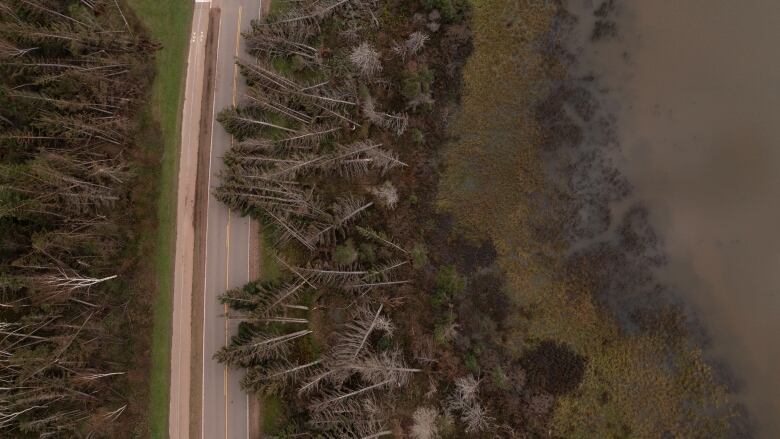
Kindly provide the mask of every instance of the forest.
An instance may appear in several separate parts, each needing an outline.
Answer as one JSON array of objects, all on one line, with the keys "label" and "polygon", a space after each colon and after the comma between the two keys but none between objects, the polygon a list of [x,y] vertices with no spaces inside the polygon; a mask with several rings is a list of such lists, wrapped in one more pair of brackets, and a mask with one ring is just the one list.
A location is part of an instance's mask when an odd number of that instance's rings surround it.
[{"label": "forest", "polygon": [[135,133],[139,130],[138,107],[143,103],[152,74],[150,63],[157,46],[147,39],[128,11],[122,11],[121,2],[109,0],[0,0],[0,231],[0,381],[0,437],[129,437],[137,430],[146,401],[137,384],[145,379],[136,348],[143,348],[144,312],[135,280],[139,230],[137,210],[141,203],[134,191],[138,172],[146,159],[135,145]]}]

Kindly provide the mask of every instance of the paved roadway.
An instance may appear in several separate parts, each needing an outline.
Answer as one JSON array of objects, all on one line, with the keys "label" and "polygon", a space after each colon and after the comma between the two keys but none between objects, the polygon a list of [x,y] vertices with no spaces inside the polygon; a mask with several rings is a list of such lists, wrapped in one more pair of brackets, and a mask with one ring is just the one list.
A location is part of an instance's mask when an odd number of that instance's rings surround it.
[{"label": "paved roadway", "polygon": [[171,378],[169,418],[169,436],[174,439],[189,439],[191,359],[192,333],[191,325],[192,307],[194,240],[195,236],[194,221],[199,139],[199,123],[201,115],[204,80],[205,46],[208,29],[210,2],[196,2],[191,30],[182,118],[181,142],[177,188],[176,233],[174,276],[171,357]]},{"label": "paved roadway", "polygon": [[[247,394],[240,389],[239,381],[242,375],[239,370],[226,368],[213,359],[213,355],[236,333],[238,323],[225,319],[227,309],[218,303],[217,297],[227,289],[243,285],[250,278],[250,220],[236,216],[210,194],[207,206],[205,280],[203,326],[203,349],[202,406],[192,411],[202,416],[202,432],[190,431],[190,390],[191,345],[202,340],[192,340],[191,315],[192,311],[194,238],[194,215],[198,160],[199,130],[203,92],[205,63],[205,49],[210,7],[221,8],[214,95],[214,112],[235,103],[242,94],[245,86],[234,63],[236,56],[243,53],[245,47],[239,33],[248,29],[252,19],[260,15],[260,0],[196,0],[193,15],[182,118],[182,134],[178,182],[171,371],[169,434],[172,439],[188,439],[195,436],[204,439],[244,439],[249,437],[249,407]],[[212,117],[212,136],[210,144],[208,185],[210,193],[219,183],[218,176],[223,167],[222,157],[231,145],[232,139]]]},{"label": "paved roadway", "polygon": [[[203,378],[202,439],[244,439],[248,437],[248,395],[240,389],[239,382],[242,374],[239,370],[227,368],[213,359],[214,353],[230,341],[230,337],[236,333],[238,323],[225,319],[226,308],[218,303],[217,297],[227,289],[243,285],[249,280],[250,266],[250,220],[238,217],[209,194],[207,211],[206,264],[203,333]],[[251,20],[260,15],[260,0],[216,0],[212,6],[221,8],[220,28],[218,42],[214,108],[215,114],[221,109],[235,103],[242,95],[245,85],[235,65],[235,57],[244,52],[244,44],[239,32],[249,29]],[[217,122],[213,122],[209,169],[209,189],[211,193],[219,183],[218,175],[223,168],[222,157],[231,145],[232,139]]]}]

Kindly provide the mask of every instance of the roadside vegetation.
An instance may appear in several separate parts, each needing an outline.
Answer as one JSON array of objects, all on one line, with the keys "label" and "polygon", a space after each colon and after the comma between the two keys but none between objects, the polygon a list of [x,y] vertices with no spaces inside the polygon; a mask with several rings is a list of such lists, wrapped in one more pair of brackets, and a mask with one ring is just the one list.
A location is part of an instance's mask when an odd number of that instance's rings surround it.
[{"label": "roadside vegetation", "polygon": [[143,209],[150,205],[143,191],[149,187],[139,180],[150,160],[150,152],[137,147],[137,135],[146,129],[139,115],[154,73],[151,59],[158,46],[149,39],[122,2],[97,0],[77,1],[4,0],[0,2],[0,230],[0,308],[1,346],[0,437],[129,437],[145,435],[148,368],[148,301],[153,288],[139,273],[144,227],[151,224]]},{"label": "roadside vegetation", "polygon": [[[234,210],[259,219],[265,227],[264,263],[273,261],[274,275],[226,292],[222,297],[234,318],[243,319],[238,335],[216,355],[220,361],[248,371],[242,385],[249,391],[263,395],[273,419],[265,419],[265,433],[279,437],[411,437],[415,439],[469,437],[731,437],[736,412],[727,392],[688,335],[684,317],[672,303],[638,298],[656,298],[646,270],[661,262],[639,207],[615,222],[616,240],[592,246],[578,244],[594,236],[605,205],[623,194],[622,180],[589,154],[576,155],[577,132],[565,118],[567,105],[585,112],[588,102],[567,85],[565,49],[561,45],[568,17],[560,7],[548,1],[459,0],[331,0],[274,3],[273,12],[244,35],[252,58],[237,60],[249,87],[238,106],[224,109],[217,118],[237,141],[224,158],[226,169],[215,195]],[[578,185],[598,188],[584,201]],[[596,183],[577,173],[595,169]],[[583,208],[598,220],[581,222]]]},{"label": "roadside vegetation", "polygon": [[156,211],[156,225],[151,224],[145,228],[142,246],[146,255],[153,257],[146,260],[143,272],[147,282],[152,283],[154,294],[152,306],[153,317],[151,339],[151,364],[148,384],[150,395],[148,410],[148,424],[152,438],[167,436],[168,426],[173,275],[176,211],[176,184],[179,154],[181,116],[190,24],[192,17],[192,2],[165,0],[126,0],[152,39],[160,45],[154,59],[156,68],[149,98],[143,107],[139,109],[142,127],[137,146],[150,157],[139,180],[145,182],[145,215]]}]

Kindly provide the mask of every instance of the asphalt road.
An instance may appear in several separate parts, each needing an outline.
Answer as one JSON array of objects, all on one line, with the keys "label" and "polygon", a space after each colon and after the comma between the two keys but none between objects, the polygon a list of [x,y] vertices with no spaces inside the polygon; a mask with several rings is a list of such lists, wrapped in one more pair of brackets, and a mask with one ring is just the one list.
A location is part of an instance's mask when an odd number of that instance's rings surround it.
[{"label": "asphalt road", "polygon": [[[251,20],[259,16],[261,0],[196,0],[192,25],[182,117],[182,130],[177,197],[177,221],[174,278],[169,434],[172,439],[188,439],[192,437],[207,439],[245,439],[249,437],[249,402],[247,394],[240,389],[241,371],[228,368],[213,359],[214,354],[228,342],[237,331],[237,322],[226,319],[227,309],[218,303],[218,296],[230,288],[240,286],[249,281],[251,272],[250,261],[250,219],[237,217],[210,194],[219,183],[219,174],[223,168],[222,157],[232,144],[232,137],[214,120],[218,111],[237,102],[245,89],[245,85],[235,65],[236,56],[244,56],[244,46],[240,33],[250,27]],[[209,195],[206,210],[206,236],[203,313],[203,340],[193,340],[192,312],[195,229],[194,224],[198,161],[199,131],[203,99],[206,49],[209,21],[209,10],[214,7],[221,9],[217,51],[211,136],[208,166]],[[202,407],[190,408],[192,345],[200,342],[203,348]],[[200,414],[202,431],[190,431],[190,413]]]},{"label": "asphalt road", "polygon": [[[247,438],[249,434],[248,395],[240,389],[239,381],[242,375],[240,370],[227,368],[213,359],[214,353],[228,343],[237,330],[237,322],[226,319],[227,309],[218,302],[218,296],[228,289],[246,284],[250,277],[250,219],[238,217],[210,194],[207,209],[205,294],[204,298],[203,347],[203,376],[202,439],[231,438]],[[211,6],[221,8],[220,28],[218,40],[214,109],[215,113],[239,100],[243,93],[245,85],[235,65],[236,56],[243,56],[244,44],[239,32],[249,29],[251,21],[260,15],[260,0],[216,0]],[[231,147],[232,137],[214,120],[212,132],[209,172],[209,187],[211,193],[219,183],[219,173],[223,169],[222,156]]]}]

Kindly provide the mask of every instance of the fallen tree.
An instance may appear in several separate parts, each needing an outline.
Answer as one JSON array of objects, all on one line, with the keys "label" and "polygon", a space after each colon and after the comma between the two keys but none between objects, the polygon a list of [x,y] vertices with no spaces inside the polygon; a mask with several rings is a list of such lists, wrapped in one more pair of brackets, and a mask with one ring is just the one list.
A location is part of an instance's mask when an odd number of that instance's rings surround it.
[{"label": "fallen tree", "polygon": [[116,354],[129,336],[128,295],[118,289],[127,270],[126,240],[131,236],[121,210],[126,208],[131,181],[134,114],[148,84],[146,68],[156,47],[136,29],[131,29],[118,1],[107,0],[73,1],[69,0],[0,0],[0,226],[5,237],[0,247],[0,398],[0,437],[126,437],[132,432],[116,423],[133,403],[125,379],[130,363]]}]

